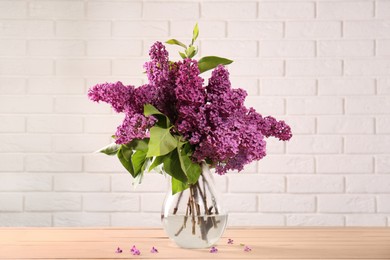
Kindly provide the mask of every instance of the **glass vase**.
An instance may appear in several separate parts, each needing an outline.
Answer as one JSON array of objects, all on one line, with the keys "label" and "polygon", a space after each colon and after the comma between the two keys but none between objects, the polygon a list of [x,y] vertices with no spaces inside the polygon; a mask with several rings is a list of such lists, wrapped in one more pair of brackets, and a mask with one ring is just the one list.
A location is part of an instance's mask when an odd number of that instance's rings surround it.
[{"label": "glass vase", "polygon": [[205,248],[210,247],[218,241],[226,228],[228,215],[222,209],[218,195],[215,188],[215,184],[208,166],[204,163],[202,166],[202,172],[197,183],[190,185],[188,189],[172,195],[171,186],[166,195],[163,206],[161,215],[163,226],[169,238],[175,242],[179,246],[183,248]]}]

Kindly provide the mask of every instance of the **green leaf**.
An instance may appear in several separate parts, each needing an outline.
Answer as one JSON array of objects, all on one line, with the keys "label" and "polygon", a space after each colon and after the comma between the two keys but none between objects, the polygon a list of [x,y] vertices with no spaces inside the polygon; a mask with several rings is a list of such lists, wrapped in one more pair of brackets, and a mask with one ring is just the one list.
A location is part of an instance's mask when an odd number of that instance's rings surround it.
[{"label": "green leaf", "polygon": [[175,39],[169,39],[171,40],[167,40],[165,43],[173,45],[177,45],[182,47],[186,49],[187,47],[185,44]]},{"label": "green leaf", "polygon": [[172,195],[173,195],[184,190],[188,188],[188,185],[187,184],[182,182],[178,180],[173,177],[172,177],[171,181],[172,189]]},{"label": "green leaf", "polygon": [[129,158],[128,155],[133,153],[133,151],[129,149],[128,150],[125,146],[121,146],[121,147],[117,154],[119,160],[126,170],[134,177],[136,177],[131,160],[131,154]]},{"label": "green leaf", "polygon": [[145,139],[133,139],[131,142],[124,145],[127,148],[134,150],[146,151],[148,150],[148,146],[149,140],[148,138],[143,138]]},{"label": "green leaf", "polygon": [[122,145],[121,148],[120,152],[122,153],[123,158],[127,161],[131,162],[131,157],[133,154],[133,149],[130,148],[125,146],[126,145]]},{"label": "green leaf", "polygon": [[134,175],[137,176],[140,172],[141,174],[142,168],[146,160],[146,152],[144,151],[138,150],[132,155],[131,160],[134,171]]},{"label": "green leaf", "polygon": [[144,115],[147,116],[154,115],[157,117],[158,121],[158,125],[162,126],[163,127],[169,127],[171,124],[169,119],[166,115],[162,113],[156,108],[152,105],[151,104],[148,104],[144,105]]},{"label": "green leaf", "polygon": [[192,43],[191,45],[193,45],[195,41],[198,37],[199,33],[198,23],[196,23],[193,30]]},{"label": "green leaf", "polygon": [[163,168],[165,172],[177,180],[183,182],[183,183],[187,183],[187,178],[181,167],[179,158],[178,151],[179,150],[175,149],[167,156],[164,157],[163,162],[164,163]]},{"label": "green leaf", "polygon": [[214,68],[221,64],[223,65],[227,65],[232,63],[233,61],[228,59],[215,56],[207,56],[202,58],[198,61],[198,65],[200,72],[201,73]]},{"label": "green leaf", "polygon": [[188,58],[187,57],[185,53],[179,52],[179,55],[184,59]]},{"label": "green leaf", "polygon": [[159,156],[167,154],[173,150],[177,147],[177,142],[176,138],[172,136],[170,132],[170,128],[163,128],[159,126],[153,126],[150,130],[150,134],[149,149],[147,153],[147,157]]},{"label": "green leaf", "polygon": [[168,155],[161,155],[163,156],[159,156],[155,157],[154,161],[153,161],[148,170],[149,172],[153,170],[156,167],[163,163],[164,157],[166,156],[170,156]]},{"label": "green leaf", "polygon": [[157,108],[150,104],[145,104],[144,107],[144,115],[147,116],[158,114],[166,116],[164,114],[160,112]]},{"label": "green leaf", "polygon": [[183,171],[187,177],[189,185],[190,184],[195,184],[198,180],[202,170],[200,165],[199,164],[192,161],[190,157],[191,152],[190,149],[190,144],[186,143],[183,147],[180,152],[180,156],[179,156],[181,167]]},{"label": "green leaf", "polygon": [[115,143],[112,143],[104,147],[97,151],[98,152],[106,154],[112,156],[112,155],[116,155],[121,146],[122,145],[119,145]]},{"label": "green leaf", "polygon": [[194,46],[190,46],[187,50],[186,48],[186,51],[185,51],[188,58],[192,58],[195,54],[195,48]]},{"label": "green leaf", "polygon": [[192,58],[197,54],[198,50],[196,49],[195,48],[194,52],[191,53],[189,57],[190,58]]}]

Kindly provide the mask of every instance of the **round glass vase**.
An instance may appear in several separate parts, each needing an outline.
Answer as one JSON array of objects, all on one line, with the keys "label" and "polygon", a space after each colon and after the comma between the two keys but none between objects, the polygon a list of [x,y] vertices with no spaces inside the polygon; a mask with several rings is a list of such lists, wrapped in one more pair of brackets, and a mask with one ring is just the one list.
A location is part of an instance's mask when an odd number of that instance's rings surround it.
[{"label": "round glass vase", "polygon": [[188,189],[172,195],[171,186],[166,195],[163,206],[161,215],[163,226],[169,238],[175,242],[179,247],[186,248],[205,248],[210,247],[218,241],[226,228],[228,216],[221,207],[219,199],[215,189],[215,184],[210,172],[209,168],[206,164],[202,164],[202,172],[197,183],[190,185]]}]

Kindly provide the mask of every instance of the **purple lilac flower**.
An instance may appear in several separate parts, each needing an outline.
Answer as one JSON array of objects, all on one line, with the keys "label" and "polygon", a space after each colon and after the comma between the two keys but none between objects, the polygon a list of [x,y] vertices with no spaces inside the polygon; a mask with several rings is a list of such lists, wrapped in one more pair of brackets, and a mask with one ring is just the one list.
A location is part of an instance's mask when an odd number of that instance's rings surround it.
[{"label": "purple lilac flower", "polygon": [[234,242],[234,240],[229,238],[227,244],[233,244]]},{"label": "purple lilac flower", "polygon": [[156,247],[155,249],[154,245],[150,251],[152,253],[158,253],[158,251]]},{"label": "purple lilac flower", "polygon": [[272,117],[263,117],[252,108],[246,108],[244,102],[247,94],[244,90],[231,88],[228,70],[221,65],[214,69],[207,85],[203,87],[203,80],[200,76],[197,60],[187,59],[177,62],[170,62],[168,53],[161,42],[157,42],[149,49],[150,61],[144,64],[149,81],[149,83],[136,88],[132,86],[124,86],[121,82],[100,84],[91,88],[88,93],[90,99],[97,102],[102,101],[111,104],[115,111],[125,113],[125,118],[116,131],[116,143],[125,144],[135,139],[149,138],[149,130],[157,121],[153,116],[147,117],[143,116],[143,108],[145,104],[152,104],[160,111],[169,117],[170,121],[175,125],[176,134],[179,134],[192,145],[193,150],[192,159],[197,162],[201,162],[205,160],[215,167],[218,174],[224,174],[229,170],[242,170],[245,164],[263,158],[266,154],[266,143],[265,138],[272,136],[284,141],[289,140],[292,136],[290,127],[283,121],[278,121]]},{"label": "purple lilac flower", "polygon": [[115,83],[110,83],[98,84],[89,89],[88,93],[88,97],[92,100],[96,102],[102,101],[110,104],[114,109],[117,113],[123,112],[128,105],[133,94],[134,90],[134,86],[125,86],[119,81]]},{"label": "purple lilac flower", "polygon": [[291,130],[289,126],[283,121],[278,121],[274,118],[270,116],[264,118],[263,119],[260,123],[259,127],[261,131],[266,137],[273,136],[279,139],[284,141],[289,140],[292,136]]},{"label": "purple lilac flower", "polygon": [[248,246],[245,246],[244,249],[245,252],[249,252],[253,250]]},{"label": "purple lilac flower", "polygon": [[229,74],[227,70],[222,65],[218,65],[212,72],[212,76],[209,80],[207,88],[206,86],[207,92],[209,97],[217,96],[225,93],[231,88],[231,84],[229,78]]},{"label": "purple lilac flower", "polygon": [[176,97],[174,91],[176,87],[176,76],[178,68],[177,63],[169,61],[169,57],[164,45],[160,42],[155,42],[152,46],[149,53],[151,60],[144,65],[149,81],[149,85],[155,87],[155,95],[153,99],[150,103],[156,107],[160,111],[166,115],[174,122],[176,117]]},{"label": "purple lilac flower", "polygon": [[134,244],[130,251],[133,255],[140,255],[141,254],[139,250],[137,249],[135,245]]},{"label": "purple lilac flower", "polygon": [[264,136],[258,127],[262,119],[261,115],[257,114],[253,109],[247,109],[244,105],[244,101],[247,94],[243,89],[231,89],[228,71],[222,66],[218,66],[212,73],[207,89],[207,103],[204,105],[207,121],[206,127],[202,129],[199,143],[195,148],[193,155],[194,159],[199,162],[203,160],[210,160],[214,163],[217,173],[223,174],[230,170],[242,170],[244,165],[254,160],[259,160],[265,156],[266,143],[264,140]]},{"label": "purple lilac flower", "polygon": [[134,139],[141,139],[149,137],[148,129],[153,126],[156,120],[153,116],[146,117],[142,114],[135,114],[131,115],[127,115],[121,125],[117,129],[115,136],[116,136],[116,144],[125,144],[130,142]]},{"label": "purple lilac flower", "polygon": [[147,104],[153,104],[157,95],[157,90],[155,86],[150,84],[145,84],[135,89],[134,92],[131,102],[131,110],[127,112],[134,113],[138,113],[143,114],[144,105]]},{"label": "purple lilac flower", "polygon": [[116,253],[121,253],[124,251],[119,247],[118,247],[115,252]]},{"label": "purple lilac flower", "polygon": [[168,116],[172,123],[173,121],[174,123],[177,117],[176,102],[175,87],[176,89],[175,80],[175,70],[177,70],[176,66],[171,66],[171,70],[170,72],[168,81],[164,84],[161,84],[157,85],[156,90],[156,96],[154,102],[151,104],[153,105],[161,112],[167,116]]},{"label": "purple lilac flower", "polygon": [[149,52],[149,55],[151,59],[151,61],[145,63],[144,65],[149,81],[154,84],[164,83],[168,80],[169,72],[169,55],[165,48],[165,47],[161,42],[157,42],[152,45],[152,46]]},{"label": "purple lilac flower", "polygon": [[217,253],[218,251],[218,249],[217,248],[213,246],[212,248],[211,246],[210,253]]},{"label": "purple lilac flower", "polygon": [[149,103],[153,96],[153,89],[148,86],[143,86],[136,89],[132,86],[124,86],[120,81],[112,84],[110,83],[100,84],[96,85],[89,90],[88,95],[90,99],[97,102],[102,101],[111,104],[116,112],[125,112],[125,118],[121,125],[117,127],[116,138],[116,143],[120,144],[124,144],[129,142],[135,138],[143,138],[147,137],[147,129],[154,125],[155,121],[155,117],[145,117],[143,114],[143,107],[144,103]]},{"label": "purple lilac flower", "polygon": [[205,122],[204,112],[202,109],[206,99],[206,94],[203,86],[203,79],[198,75],[200,74],[197,62],[196,60],[186,59],[181,62],[178,62],[178,69],[176,81],[175,95],[177,100],[176,107],[178,115],[176,125],[179,132],[181,134],[192,144],[196,144],[199,140],[199,130],[206,127]]}]

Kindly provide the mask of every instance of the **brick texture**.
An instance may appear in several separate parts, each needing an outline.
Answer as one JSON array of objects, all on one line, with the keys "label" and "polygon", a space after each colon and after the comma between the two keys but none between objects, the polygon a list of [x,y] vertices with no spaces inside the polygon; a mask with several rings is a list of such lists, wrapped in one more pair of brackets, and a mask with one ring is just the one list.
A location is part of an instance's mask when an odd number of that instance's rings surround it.
[{"label": "brick texture", "polygon": [[[273,115],[291,125],[294,136],[287,144],[267,138],[267,156],[262,160],[246,166],[243,171],[215,177],[217,187],[229,216],[229,226],[390,226],[390,1],[384,0],[190,0],[149,1],[133,0],[89,0],[79,1],[57,0],[0,0],[0,226],[160,226],[160,210],[168,185],[165,177],[156,173],[145,174],[142,184],[135,188],[130,174],[126,173],[116,157],[109,157],[94,152],[109,143],[123,117],[113,112],[109,105],[90,102],[86,95],[89,87],[97,83],[118,81],[137,86],[148,83],[143,66],[148,57],[149,47],[156,40],[163,42],[172,37],[189,44],[193,26],[197,21],[200,29],[198,58],[207,55],[217,55],[235,60],[229,67],[232,86],[245,89],[248,94],[245,105],[253,107],[264,116]],[[179,59],[178,46],[166,46],[173,60]],[[205,84],[210,73],[204,73]]]}]

